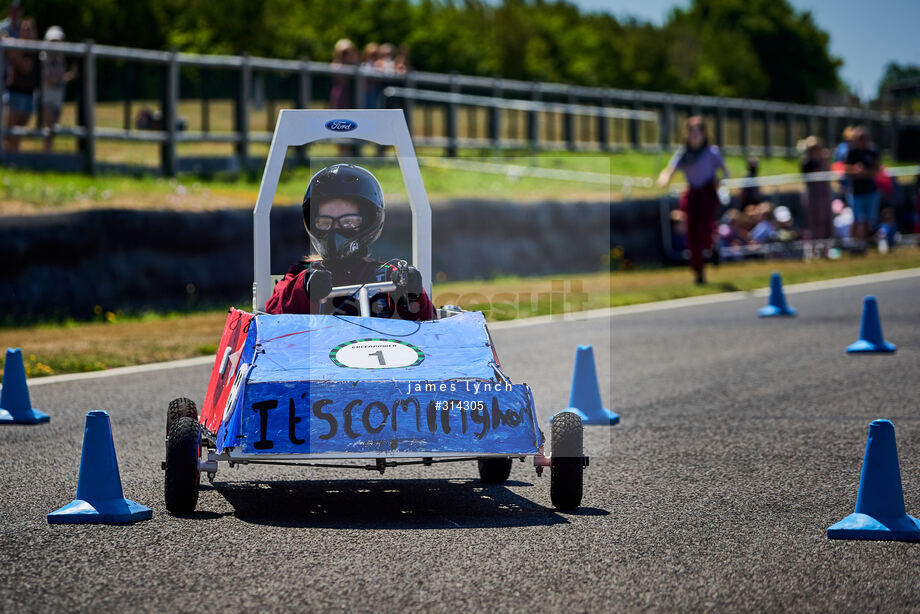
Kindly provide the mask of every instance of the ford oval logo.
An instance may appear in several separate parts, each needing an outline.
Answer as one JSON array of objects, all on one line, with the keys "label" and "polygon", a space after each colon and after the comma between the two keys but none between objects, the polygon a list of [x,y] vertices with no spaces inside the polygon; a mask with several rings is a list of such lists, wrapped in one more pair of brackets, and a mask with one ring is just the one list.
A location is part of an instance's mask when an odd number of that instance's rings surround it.
[{"label": "ford oval logo", "polygon": [[357,124],[351,120],[341,119],[334,119],[336,120],[331,120],[325,123],[325,127],[331,131],[344,132],[351,131],[357,128]]}]

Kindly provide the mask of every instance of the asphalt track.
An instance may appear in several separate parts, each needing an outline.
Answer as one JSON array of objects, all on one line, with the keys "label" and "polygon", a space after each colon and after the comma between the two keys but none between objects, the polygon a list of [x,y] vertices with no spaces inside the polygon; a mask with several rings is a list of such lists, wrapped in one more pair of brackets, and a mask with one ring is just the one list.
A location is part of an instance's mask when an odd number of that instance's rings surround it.
[{"label": "asphalt track", "polygon": [[[907,509],[920,517],[920,277],[790,294],[801,315],[793,320],[758,320],[759,297],[497,330],[495,340],[510,377],[532,384],[542,421],[566,402],[575,343],[594,343],[599,374],[610,374],[602,396],[623,418],[620,426],[588,428],[585,441],[592,458],[583,509],[572,515],[551,511],[547,477],[537,479],[530,464],[516,464],[508,487],[481,487],[473,464],[391,469],[383,476],[364,471],[247,467],[220,472],[215,487],[204,487],[195,518],[169,517],[162,503],[163,408],[173,396],[202,397],[209,367],[198,366],[34,386],[33,404],[53,415],[50,425],[0,428],[0,609],[6,612],[115,611],[516,611],[755,611],[920,611],[920,544],[827,541],[823,529],[852,512],[869,420],[883,416],[895,421]],[[49,526],[44,515],[73,499],[85,411],[99,407],[110,410],[126,496],[153,507],[154,519],[131,526]],[[863,295],[878,295],[885,333],[899,348],[895,355],[851,357],[843,350],[857,335]]]}]

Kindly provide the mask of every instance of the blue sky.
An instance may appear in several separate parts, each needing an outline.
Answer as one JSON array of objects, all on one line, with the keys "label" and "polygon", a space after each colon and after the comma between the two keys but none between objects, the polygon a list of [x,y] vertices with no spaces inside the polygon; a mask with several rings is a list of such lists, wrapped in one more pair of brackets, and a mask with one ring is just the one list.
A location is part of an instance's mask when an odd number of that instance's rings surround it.
[{"label": "blue sky", "polygon": [[[789,0],[798,11],[811,10],[816,24],[831,35],[831,53],[845,61],[840,75],[863,97],[874,96],[885,65],[891,60],[920,65],[920,0]],[[687,6],[688,0],[570,0],[584,9],[608,11],[618,16],[632,15],[657,23],[662,23],[673,6]]]}]

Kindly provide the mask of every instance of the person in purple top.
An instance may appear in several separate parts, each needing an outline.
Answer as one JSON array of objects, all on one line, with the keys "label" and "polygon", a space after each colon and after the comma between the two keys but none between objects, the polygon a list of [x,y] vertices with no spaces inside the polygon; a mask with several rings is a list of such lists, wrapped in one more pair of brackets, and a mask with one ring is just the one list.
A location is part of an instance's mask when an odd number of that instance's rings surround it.
[{"label": "person in purple top", "polygon": [[687,216],[688,232],[687,236],[690,253],[690,261],[697,284],[704,284],[704,250],[711,249],[715,214],[719,205],[717,191],[719,178],[718,171],[725,177],[729,175],[722,156],[717,146],[709,144],[705,122],[701,116],[692,116],[686,120],[684,132],[684,145],[677,150],[666,167],[661,172],[658,179],[658,185],[663,188],[669,183],[677,170],[682,170],[689,186],[681,199],[680,206]]}]

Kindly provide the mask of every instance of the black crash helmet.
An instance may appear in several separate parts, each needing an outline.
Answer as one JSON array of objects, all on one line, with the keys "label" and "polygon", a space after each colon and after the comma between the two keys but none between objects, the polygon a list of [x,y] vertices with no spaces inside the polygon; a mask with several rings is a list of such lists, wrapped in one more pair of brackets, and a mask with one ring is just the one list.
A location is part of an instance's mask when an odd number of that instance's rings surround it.
[{"label": "black crash helmet", "polygon": [[[377,179],[366,169],[351,164],[335,164],[321,170],[312,177],[305,194],[302,206],[304,224],[313,246],[323,260],[340,261],[362,258],[368,255],[370,245],[381,235],[385,217],[385,204],[382,189]],[[353,231],[345,230],[335,226],[327,231],[314,228],[314,221],[319,205],[333,198],[341,198],[355,202],[363,219],[362,225]]]}]

